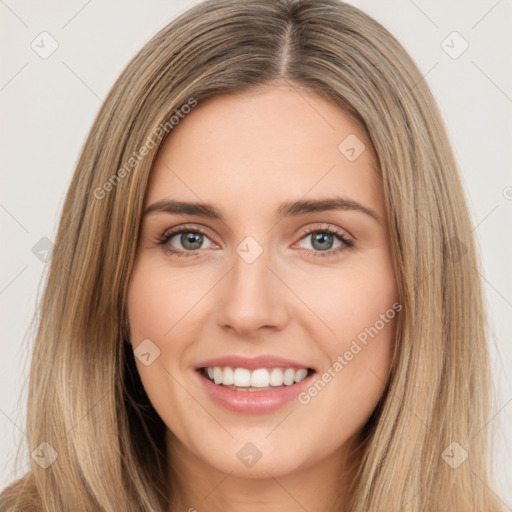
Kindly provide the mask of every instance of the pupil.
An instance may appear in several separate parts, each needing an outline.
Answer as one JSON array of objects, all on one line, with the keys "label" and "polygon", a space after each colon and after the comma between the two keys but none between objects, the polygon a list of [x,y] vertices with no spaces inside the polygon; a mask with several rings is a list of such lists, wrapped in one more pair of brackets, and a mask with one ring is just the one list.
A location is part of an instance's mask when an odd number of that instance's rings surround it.
[{"label": "pupil", "polygon": [[[188,233],[182,235],[182,242],[183,246],[187,248],[192,250],[200,248],[202,241],[202,235],[198,233]],[[332,244],[332,235],[325,233],[320,232],[316,232],[313,236],[313,247],[320,249],[324,249]]]},{"label": "pupil", "polygon": [[[327,246],[330,246],[329,242],[333,243],[332,242],[332,235],[326,233],[318,232],[313,235],[313,247],[320,249],[325,249],[326,245],[322,245],[322,243],[325,244],[326,240],[327,242]],[[315,247],[315,245],[318,241],[321,244],[317,247]]]},{"label": "pupil", "polygon": [[[202,238],[202,235],[197,233],[190,233],[186,234],[182,234],[181,241],[184,247],[192,250],[201,248],[200,247],[202,242],[201,236]],[[189,245],[190,243],[192,247]]]}]

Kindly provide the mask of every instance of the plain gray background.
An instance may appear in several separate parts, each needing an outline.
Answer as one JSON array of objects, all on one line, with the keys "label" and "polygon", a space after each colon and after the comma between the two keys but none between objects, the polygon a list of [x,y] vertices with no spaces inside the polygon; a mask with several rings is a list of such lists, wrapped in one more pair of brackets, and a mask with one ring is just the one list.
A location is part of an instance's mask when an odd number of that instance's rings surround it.
[{"label": "plain gray background", "polygon": [[[33,2],[26,0],[0,0],[1,73],[0,77],[1,131],[1,176],[0,199],[1,246],[0,289],[0,489],[28,468],[28,448],[23,444],[18,469],[14,469],[16,446],[25,441],[24,429],[31,337],[25,334],[35,306],[45,268],[44,253],[46,238],[53,242],[63,201],[81,148],[102,101],[126,64],[152,35],[196,1],[126,0],[84,0]],[[497,390],[497,404],[484,427],[496,430],[494,469],[499,497],[508,510],[512,510],[512,450],[510,440],[512,429],[512,281],[510,267],[512,260],[512,152],[512,67],[510,63],[512,44],[512,0],[433,1],[419,0],[354,0],[350,2],[378,20],[398,38],[419,66],[439,103],[456,155],[473,218],[474,228],[482,256],[484,289],[494,334],[491,342],[493,374]],[[59,47],[47,57],[53,43]]]}]

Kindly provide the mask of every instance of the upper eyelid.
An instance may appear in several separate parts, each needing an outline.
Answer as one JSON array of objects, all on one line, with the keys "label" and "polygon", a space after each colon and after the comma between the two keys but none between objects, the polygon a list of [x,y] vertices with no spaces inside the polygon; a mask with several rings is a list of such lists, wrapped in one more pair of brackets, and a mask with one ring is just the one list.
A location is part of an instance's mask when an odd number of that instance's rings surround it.
[{"label": "upper eyelid", "polygon": [[[312,226],[301,228],[300,231],[301,235],[300,240],[307,236],[309,236],[315,232],[320,232],[324,231],[329,232],[336,236],[352,239],[352,241],[357,239],[345,229],[333,225],[328,223],[313,223]],[[208,232],[208,228],[199,225],[189,224],[167,229],[161,236],[161,240],[166,240],[168,241],[175,236],[183,232],[198,232],[206,236],[216,245],[218,245]],[[349,236],[345,235],[346,232]]]},{"label": "upper eyelid", "polygon": [[316,231],[322,232],[323,231],[329,231],[335,234],[345,236],[345,232],[348,236],[346,237],[356,240],[356,237],[351,234],[348,230],[339,227],[332,224],[326,223],[318,223],[314,227],[310,226],[306,228],[301,228],[301,234],[308,235]]},{"label": "upper eyelid", "polygon": [[209,234],[207,229],[201,226],[193,226],[186,225],[184,226],[180,226],[175,228],[171,228],[163,232],[161,239],[168,239],[177,235],[183,232],[198,232],[210,238],[212,237]]}]

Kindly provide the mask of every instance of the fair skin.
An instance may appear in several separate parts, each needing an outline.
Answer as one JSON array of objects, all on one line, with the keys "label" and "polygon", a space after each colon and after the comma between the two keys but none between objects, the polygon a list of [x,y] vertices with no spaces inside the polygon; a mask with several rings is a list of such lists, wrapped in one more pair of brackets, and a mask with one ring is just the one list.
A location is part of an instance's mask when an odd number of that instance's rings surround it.
[{"label": "fair skin", "polygon": [[[142,383],[155,409],[168,427],[167,443],[177,496],[169,511],[201,510],[231,512],[324,511],[343,508],[345,485],[350,476],[346,466],[354,460],[348,451],[382,395],[392,356],[396,318],[387,321],[374,337],[336,373],[332,366],[364,329],[371,327],[399,299],[390,251],[382,187],[376,172],[376,156],[355,123],[340,110],[317,94],[282,83],[246,93],[222,96],[202,102],[176,126],[160,150],[150,175],[145,208],[163,199],[212,204],[223,216],[223,220],[186,213],[151,212],[143,218],[138,250],[127,292],[132,347],[149,338],[161,354],[147,367],[135,358]],[[331,366],[331,379],[307,404],[294,399],[274,411],[256,414],[233,412],[213,400],[204,390],[195,367],[203,360],[233,354],[246,356],[273,355],[304,362],[316,371],[315,381]],[[378,218],[354,209],[319,210],[279,218],[278,209],[282,203],[336,197],[350,199],[373,211]],[[337,147],[349,134],[353,133],[367,148],[352,162]],[[264,251],[250,264],[235,250],[247,236],[253,237]],[[262,457],[250,468],[236,455],[248,441],[257,448]],[[186,224],[183,236],[174,234],[165,246],[189,255],[170,254],[156,241],[164,234]],[[351,248],[324,230],[327,225],[355,244]],[[198,226],[206,232],[191,249],[187,242]],[[325,234],[322,242],[304,232],[317,230]]]}]

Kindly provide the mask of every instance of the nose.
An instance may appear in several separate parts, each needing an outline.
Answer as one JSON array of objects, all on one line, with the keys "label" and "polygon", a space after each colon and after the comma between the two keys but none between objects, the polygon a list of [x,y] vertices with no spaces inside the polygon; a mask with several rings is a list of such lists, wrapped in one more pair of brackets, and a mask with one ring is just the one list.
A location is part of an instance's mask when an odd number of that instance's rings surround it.
[{"label": "nose", "polygon": [[290,294],[286,287],[278,276],[279,272],[272,263],[267,250],[265,248],[262,253],[253,261],[244,258],[242,253],[233,252],[233,264],[231,270],[223,280],[222,286],[218,287],[217,312],[217,322],[220,327],[232,330],[244,337],[256,337],[266,330],[281,330],[288,320]]}]

